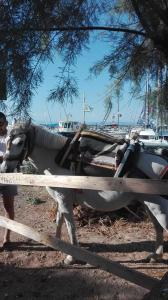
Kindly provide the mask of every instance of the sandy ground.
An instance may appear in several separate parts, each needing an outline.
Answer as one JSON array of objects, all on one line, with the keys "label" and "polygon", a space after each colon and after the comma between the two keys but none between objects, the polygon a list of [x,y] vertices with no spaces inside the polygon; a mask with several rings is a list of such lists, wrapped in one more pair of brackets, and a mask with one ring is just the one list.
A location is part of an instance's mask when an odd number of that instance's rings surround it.
[{"label": "sandy ground", "polygon": [[[61,300],[65,299],[70,300],[80,299],[95,300],[136,300],[141,299],[148,291],[138,286],[128,282],[111,274],[91,266],[83,265],[75,265],[64,268],[60,267],[60,263],[66,255],[52,249],[12,232],[12,246],[10,250],[1,251],[0,256],[0,299],[55,299]],[[149,264],[145,263],[144,259],[154,248],[154,242],[155,236],[153,228],[149,220],[147,219],[139,221],[132,217],[126,218],[126,212],[122,211],[119,217],[115,213],[95,218],[93,214],[88,219],[83,215],[80,221],[76,221],[77,227],[77,233],[82,247],[108,258],[126,265],[134,269],[159,279],[167,272],[168,255],[164,254],[164,259],[161,263],[153,264]],[[40,232],[49,233],[54,236],[55,230],[54,217],[55,205],[53,201],[44,189],[39,187],[20,187],[15,203],[16,220],[32,227]],[[66,229],[64,225],[63,232],[63,239],[68,240]],[[165,234],[165,250],[168,249],[167,237]],[[4,214],[2,201],[0,202],[1,214]],[[3,235],[3,230],[1,227],[0,234],[1,242]]]}]

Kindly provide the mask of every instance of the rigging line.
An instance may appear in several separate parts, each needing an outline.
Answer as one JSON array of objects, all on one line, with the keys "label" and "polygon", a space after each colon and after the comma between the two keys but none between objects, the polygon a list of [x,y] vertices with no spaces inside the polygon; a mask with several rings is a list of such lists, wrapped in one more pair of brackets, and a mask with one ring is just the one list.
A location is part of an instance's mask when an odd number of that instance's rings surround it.
[{"label": "rigging line", "polygon": [[50,122],[51,124],[52,122],[51,117],[47,104],[46,106],[47,110]]},{"label": "rigging line", "polygon": [[68,119],[68,114],[65,108],[65,106],[62,102],[61,105],[62,105],[66,118],[67,121]]},{"label": "rigging line", "polygon": [[[95,103],[98,102],[99,102],[103,100],[108,96],[109,96],[108,93],[107,89],[105,93],[103,91],[101,96],[101,92],[97,97],[97,101],[96,99],[93,103],[97,104]],[[107,95],[107,96],[106,97],[106,95]]]},{"label": "rigging line", "polygon": [[[112,93],[112,90],[114,86],[111,86],[107,92],[106,93],[103,99],[104,101],[105,99],[105,98],[109,96],[110,93]],[[135,90],[131,96],[130,102],[132,102],[134,95],[135,97],[136,92]],[[143,99],[144,95],[139,95],[141,96],[136,96],[137,101],[139,99]]]},{"label": "rigging line", "polygon": [[137,92],[133,92],[133,93],[129,99],[129,96],[125,104],[122,102],[122,101],[121,99],[121,104],[124,104],[120,107],[123,108],[124,108],[124,107],[127,103],[127,107],[131,107],[131,106],[133,99],[137,100],[140,98],[138,97],[139,98],[135,97],[135,93]]},{"label": "rigging line", "polygon": [[112,108],[112,104],[111,101],[108,105],[107,110],[106,108],[106,112],[104,116],[103,121],[106,122],[111,112]]},{"label": "rigging line", "polygon": [[[104,99],[100,98],[96,100],[90,103],[93,105],[95,105],[103,100]],[[101,96],[100,95],[100,97],[101,97]]]},{"label": "rigging line", "polygon": [[[117,82],[115,83],[113,83],[109,86],[108,87],[104,97],[105,97],[105,98],[109,96],[109,94],[110,94],[114,91],[112,90],[116,90],[115,89],[119,83]],[[117,77],[116,79],[118,79]],[[125,74],[124,75],[125,77]]]}]

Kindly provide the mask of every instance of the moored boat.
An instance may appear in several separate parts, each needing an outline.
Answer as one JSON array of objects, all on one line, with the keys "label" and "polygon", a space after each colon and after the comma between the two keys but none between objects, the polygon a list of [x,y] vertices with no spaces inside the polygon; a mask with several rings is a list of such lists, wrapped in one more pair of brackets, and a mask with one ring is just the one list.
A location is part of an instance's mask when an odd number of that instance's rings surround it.
[{"label": "moored boat", "polygon": [[132,128],[128,136],[127,134],[126,137],[128,139],[134,138],[136,137],[139,141],[143,143],[145,147],[151,147],[155,148],[162,147],[168,148],[168,141],[162,137],[160,137],[152,128],[134,127],[136,128]]},{"label": "moored boat", "polygon": [[60,134],[65,135],[63,136],[73,137],[74,135],[79,129],[81,125],[81,123],[77,121],[67,120],[65,121],[59,121],[58,123],[57,132]]}]

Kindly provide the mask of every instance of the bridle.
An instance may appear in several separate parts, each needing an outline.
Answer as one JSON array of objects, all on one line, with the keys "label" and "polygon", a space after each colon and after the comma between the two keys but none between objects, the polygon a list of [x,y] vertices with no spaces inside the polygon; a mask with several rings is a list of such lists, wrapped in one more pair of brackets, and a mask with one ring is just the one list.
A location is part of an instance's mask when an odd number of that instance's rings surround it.
[{"label": "bridle", "polygon": [[16,154],[18,155],[13,155],[9,153],[8,153],[4,156],[4,160],[7,161],[18,160],[18,164],[19,166],[22,165],[23,160],[27,160],[30,155],[32,152],[34,147],[35,133],[35,127],[33,126],[30,128],[33,130],[24,131],[20,131],[19,134],[12,133],[12,131],[9,135],[9,138],[7,142],[6,148],[9,152],[10,151],[12,143],[13,140],[19,135],[24,134],[26,137],[24,142],[24,146],[21,152],[22,153]]}]

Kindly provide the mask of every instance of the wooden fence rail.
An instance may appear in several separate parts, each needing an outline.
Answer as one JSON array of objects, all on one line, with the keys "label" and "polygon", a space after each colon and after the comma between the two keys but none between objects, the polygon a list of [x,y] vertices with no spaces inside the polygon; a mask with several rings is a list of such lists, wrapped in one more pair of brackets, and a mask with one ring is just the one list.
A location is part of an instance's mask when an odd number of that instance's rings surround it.
[{"label": "wooden fence rail", "polygon": [[17,173],[0,173],[0,183],[3,184],[32,185],[30,186],[48,186],[66,188],[80,189],[103,190],[113,190],[117,191],[138,193],[155,194],[168,195],[168,180],[146,179],[124,178],[100,177],[85,176],[53,175],[33,175]]},{"label": "wooden fence rail", "polygon": [[40,243],[48,246],[54,249],[59,250],[67,254],[71,255],[77,259],[88,263],[101,269],[118,276],[135,284],[143,287],[150,290],[160,281],[156,279],[142,273],[134,270],[121,264],[92,253],[91,252],[76,246],[70,244],[57,238],[54,238],[49,235],[44,233],[40,233],[36,231],[32,228],[28,226],[15,221],[13,221],[2,216],[0,216],[0,226],[11,230],[27,237],[36,241]]},{"label": "wooden fence rail", "polygon": [[[7,184],[26,185],[35,186],[47,186],[76,189],[105,190],[113,190],[118,191],[138,193],[155,194],[168,195],[168,180],[145,179],[125,178],[99,177],[84,176],[52,175],[34,175],[14,173],[0,173],[0,184]],[[118,263],[105,258],[58,239],[43,233],[39,233],[33,229],[27,226],[0,216],[0,226],[9,229],[48,246],[62,251],[67,254],[71,255],[77,259],[81,260],[108,272],[112,273],[133,283],[150,290],[160,282],[156,279],[134,270]]]}]

